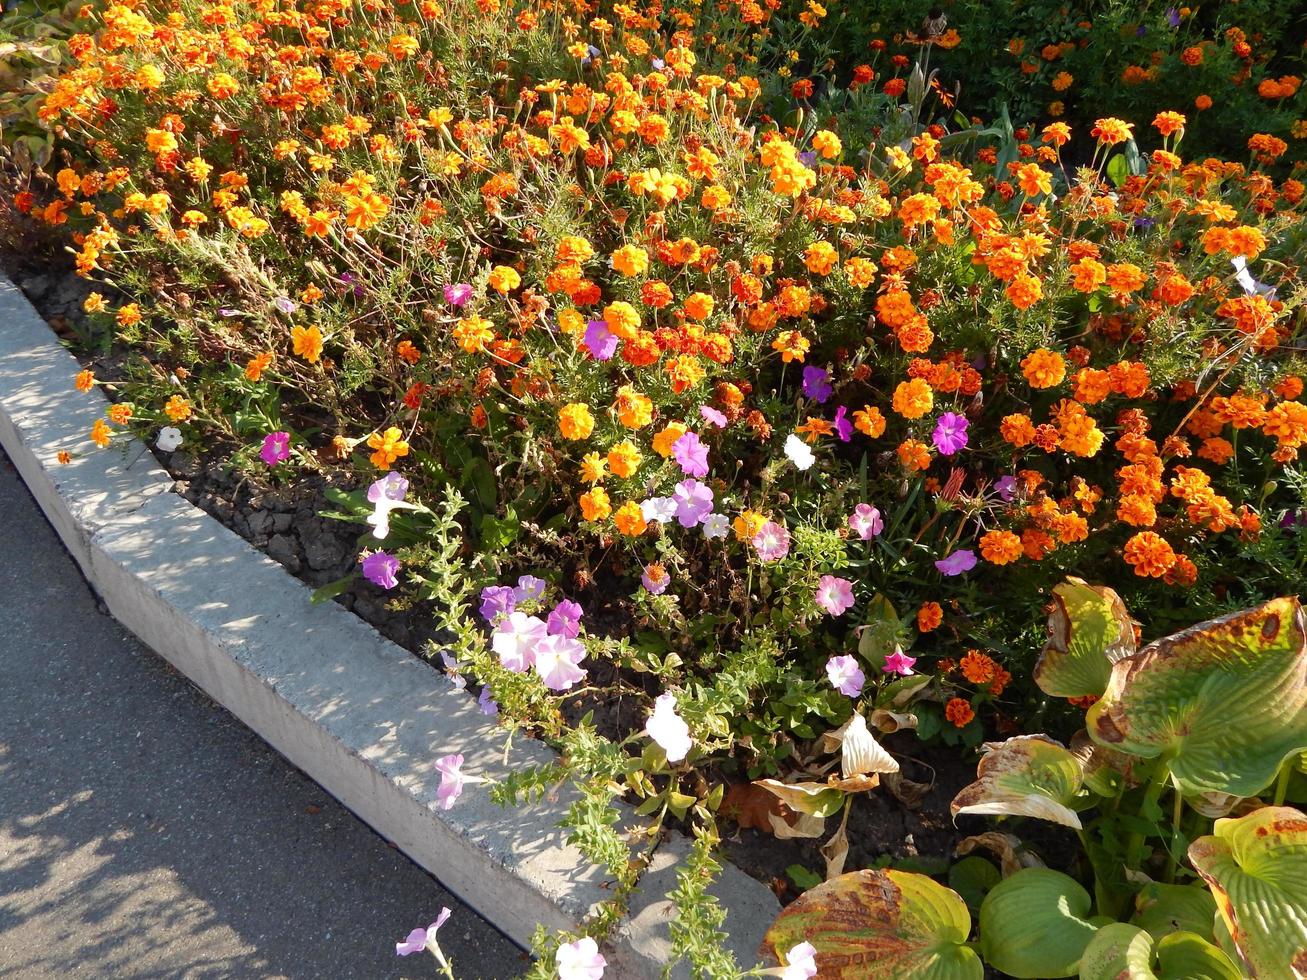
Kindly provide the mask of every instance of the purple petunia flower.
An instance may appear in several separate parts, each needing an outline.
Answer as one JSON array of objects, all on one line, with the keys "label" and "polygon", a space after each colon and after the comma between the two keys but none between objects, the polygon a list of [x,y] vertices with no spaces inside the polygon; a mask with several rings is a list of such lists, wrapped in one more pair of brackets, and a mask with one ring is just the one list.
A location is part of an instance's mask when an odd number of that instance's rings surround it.
[{"label": "purple petunia flower", "polygon": [[574,639],[579,633],[579,624],[584,612],[579,603],[565,599],[559,602],[549,614],[546,621],[547,631],[550,635],[559,635]]},{"label": "purple petunia flower", "polygon": [[1015,477],[1009,474],[1002,477],[995,482],[994,486],[994,490],[1004,502],[1009,502],[1015,497],[1016,481]]},{"label": "purple petunia flower", "polygon": [[391,500],[403,501],[409,487],[409,481],[398,473],[391,471],[370,485],[365,499],[374,504],[383,496]]},{"label": "purple petunia flower", "polygon": [[802,391],[804,396],[823,405],[829,398],[833,390],[828,382],[829,372],[822,368],[810,365],[803,368],[802,377]]},{"label": "purple petunia flower", "polygon": [[445,285],[443,291],[446,302],[456,307],[463,307],[471,298],[473,291],[472,285],[467,283]]},{"label": "purple petunia flower", "polygon": [[713,492],[711,487],[694,479],[687,479],[676,485],[674,489],[673,498],[676,504],[676,518],[683,528],[692,528],[703,522],[713,510]]},{"label": "purple petunia flower", "polygon": [[490,717],[496,717],[499,713],[499,706],[492,696],[489,687],[483,687],[479,695],[477,704],[481,714]]},{"label": "purple petunia flower", "polygon": [[288,315],[294,313],[298,308],[298,303],[284,295],[280,295],[273,299],[273,306],[283,313]]},{"label": "purple petunia flower", "polygon": [[932,441],[941,454],[948,456],[956,453],[968,445],[969,439],[967,431],[969,424],[966,418],[958,413],[946,412],[940,416],[932,435]]},{"label": "purple petunia flower", "polygon": [[488,586],[482,590],[479,610],[482,617],[489,623],[493,623],[501,616],[506,616],[514,612],[516,605],[516,600],[513,588],[506,586]]},{"label": "purple petunia flower", "polygon": [[515,602],[521,603],[538,599],[543,595],[547,584],[543,579],[530,575],[524,575],[519,577],[516,587],[512,589]]},{"label": "purple petunia flower", "polygon": [[596,360],[605,361],[611,359],[617,349],[619,338],[609,330],[605,320],[588,320],[582,345]]},{"label": "purple petunia flower", "polygon": [[672,456],[681,468],[683,473],[688,476],[701,477],[707,476],[709,471],[708,461],[708,448],[695,432],[687,432],[674,442],[672,449]]},{"label": "purple petunia flower", "polygon": [[268,433],[264,438],[260,453],[261,458],[268,466],[273,466],[289,458],[290,433],[282,431]]},{"label": "purple petunia flower", "polygon": [[843,442],[850,442],[853,427],[846,417],[848,411],[846,406],[841,405],[838,408],[835,416],[833,422],[837,436]]},{"label": "purple petunia flower", "polygon": [[388,590],[394,588],[398,585],[396,574],[401,566],[397,558],[383,551],[377,551],[364,558],[360,565],[363,576],[370,582],[380,587]]},{"label": "purple petunia flower", "polygon": [[402,956],[407,956],[425,950],[429,944],[434,945],[436,941],[436,935],[441,926],[447,921],[451,914],[451,910],[443,906],[436,921],[425,929],[416,929],[411,931],[405,941],[396,944],[396,954]]},{"label": "purple petunia flower", "polygon": [[966,572],[974,568],[977,563],[975,552],[969,549],[961,549],[934,563],[937,569],[945,576],[955,576]]},{"label": "purple petunia flower", "polygon": [[1168,7],[1165,14],[1168,24],[1173,28],[1178,28],[1181,22],[1181,16],[1179,10],[1174,7]]}]

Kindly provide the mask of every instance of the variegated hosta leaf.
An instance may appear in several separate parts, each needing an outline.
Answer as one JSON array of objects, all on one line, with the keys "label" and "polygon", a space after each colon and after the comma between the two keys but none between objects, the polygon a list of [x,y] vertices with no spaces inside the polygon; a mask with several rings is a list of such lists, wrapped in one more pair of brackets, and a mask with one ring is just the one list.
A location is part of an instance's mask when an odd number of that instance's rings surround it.
[{"label": "variegated hosta leaf", "polygon": [[837,788],[826,783],[806,782],[786,784],[771,778],[754,781],[753,785],[769,791],[794,810],[802,813],[824,818],[838,812],[844,801],[844,794]]},{"label": "variegated hosta leaf", "polygon": [[1208,940],[1214,939],[1213,928],[1216,912],[1215,902],[1210,893],[1199,884],[1183,885],[1149,882],[1135,896],[1136,911],[1130,922],[1146,931],[1156,940],[1174,932],[1190,932]]},{"label": "variegated hosta leaf", "polygon": [[961,896],[923,875],[892,870],[866,870],[845,874],[809,890],[784,909],[770,927],[762,945],[763,956],[778,963],[780,954],[803,941],[810,942],[816,949],[816,963],[820,980],[982,980],[984,970],[978,954],[965,944],[972,922]]},{"label": "variegated hosta leaf", "polygon": [[1026,868],[1003,880],[985,897],[980,910],[980,943],[986,962],[994,968],[1022,980],[1048,980],[1076,975],[1082,954],[1097,930],[1095,925],[1088,921],[1092,902],[1089,893],[1070,876],[1047,868]]},{"label": "variegated hosta leaf", "polygon": [[1296,980],[1307,974],[1307,815],[1291,807],[1264,807],[1243,817],[1216,820],[1213,834],[1194,841],[1189,847],[1188,858],[1211,889],[1221,916],[1249,974],[1261,980]]},{"label": "variegated hosta leaf", "polygon": [[1048,639],[1034,670],[1034,680],[1045,693],[1059,697],[1099,696],[1106,687],[1115,662],[1135,652],[1134,626],[1120,597],[1110,588],[1090,585],[1078,578],[1071,577],[1054,588],[1053,606],[1048,619]]},{"label": "variegated hosta leaf", "polygon": [[1141,782],[1135,769],[1148,767],[1136,757],[1096,744],[1085,730],[1081,729],[1074,734],[1068,748],[1081,764],[1084,786],[1098,795],[1111,798],[1118,795],[1123,780],[1128,788],[1138,786]]},{"label": "variegated hosta leaf", "polygon": [[1028,816],[1050,821],[1079,830],[1082,826],[1079,817],[1069,806],[1080,790],[1082,775],[1081,763],[1072,753],[1058,742],[1041,735],[1013,737],[1002,743],[987,743],[977,770],[977,780],[959,792],[952,802],[951,809],[954,819],[961,813]]},{"label": "variegated hosta leaf", "polygon": [[981,834],[967,837],[960,841],[955,849],[955,855],[960,856],[969,855],[978,848],[988,851],[999,859],[1002,873],[1005,878],[1014,874],[1024,868],[1036,867],[1043,868],[1045,864],[1038,854],[1024,845],[1016,836],[995,831],[988,831]]},{"label": "variegated hosta leaf", "polygon": [[1156,642],[1115,664],[1106,692],[1087,714],[1087,728],[1097,743],[1145,758],[1167,757],[1174,780],[1186,798],[1210,791],[1244,797],[1255,795],[1272,781],[1283,759],[1307,746],[1307,621],[1296,597],[1276,599],[1253,609],[1199,625]]},{"label": "variegated hosta leaf", "polygon": [[1147,931],[1126,923],[1112,923],[1101,928],[1086,948],[1079,969],[1080,980],[1242,980],[1240,971],[1219,948],[1194,933],[1177,931],[1157,942]]}]

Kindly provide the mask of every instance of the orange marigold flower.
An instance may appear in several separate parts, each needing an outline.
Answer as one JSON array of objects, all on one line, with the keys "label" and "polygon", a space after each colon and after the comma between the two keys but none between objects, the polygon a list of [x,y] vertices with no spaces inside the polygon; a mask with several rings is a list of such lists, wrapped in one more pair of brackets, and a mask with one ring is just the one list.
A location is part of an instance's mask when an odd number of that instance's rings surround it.
[{"label": "orange marigold flower", "polygon": [[982,555],[987,561],[997,565],[1004,565],[1018,560],[1023,553],[1021,538],[1016,534],[1008,530],[995,529],[987,532],[980,538],[980,547]]},{"label": "orange marigold flower", "polygon": [[970,683],[982,685],[991,683],[998,668],[998,664],[989,656],[977,650],[968,650],[959,663],[959,670]]},{"label": "orange marigold flower", "polygon": [[1061,383],[1065,377],[1065,361],[1061,354],[1044,348],[1040,348],[1032,352],[1022,359],[1021,364],[1023,375],[1032,388],[1041,389],[1051,388]]},{"label": "orange marigold flower", "polygon": [[1091,135],[1095,137],[1098,141],[1107,145],[1113,145],[1124,142],[1132,137],[1133,126],[1119,119],[1107,117],[1098,119],[1091,130]]},{"label": "orange marigold flower", "polygon": [[856,410],[853,414],[855,429],[872,438],[877,438],[884,433],[887,422],[880,410],[871,406],[864,406],[863,409]]},{"label": "orange marigold flower", "polygon": [[316,325],[307,327],[297,326],[292,329],[292,338],[293,354],[302,357],[311,364],[316,364],[320,358],[323,348],[323,336],[318,327]]},{"label": "orange marigold flower", "polygon": [[897,385],[892,400],[893,410],[907,419],[918,419],[933,409],[933,393],[928,383],[922,379],[914,378]]},{"label": "orange marigold flower", "polygon": [[89,370],[82,370],[77,375],[75,379],[75,386],[77,390],[84,393],[89,392],[95,383],[95,375]]},{"label": "orange marigold flower", "polygon": [[927,601],[920,606],[917,615],[917,626],[919,631],[923,633],[931,632],[941,625],[943,617],[942,606],[936,601]]},{"label": "orange marigold flower", "polygon": [[415,364],[421,359],[421,351],[410,341],[406,339],[400,341],[396,347],[396,353],[398,357],[410,364]]},{"label": "orange marigold flower", "polygon": [[1125,561],[1133,567],[1136,575],[1142,577],[1162,578],[1176,563],[1177,557],[1171,545],[1159,535],[1151,531],[1141,531],[1132,536],[1126,543],[1124,550]]},{"label": "orange marigold flower", "polygon": [[973,710],[968,702],[961,698],[953,698],[945,705],[945,718],[958,728],[963,728],[973,720],[975,716]]},{"label": "orange marigold flower", "polygon": [[89,438],[100,448],[105,448],[110,444],[111,438],[111,431],[104,419],[96,419],[91,429]]},{"label": "orange marigold flower", "polygon": [[611,512],[611,506],[610,499],[606,491],[601,487],[595,487],[581,496],[579,500],[583,518],[588,521],[596,522],[607,518]]},{"label": "orange marigold flower", "polygon": [[647,522],[644,518],[640,504],[633,501],[627,501],[613,515],[614,523],[621,534],[632,537],[636,537],[644,533],[648,526]]},{"label": "orange marigold flower", "polygon": [[793,361],[803,362],[811,346],[810,341],[798,330],[788,330],[778,335],[771,345],[773,349],[780,353],[782,361],[786,363]]},{"label": "orange marigold flower", "polygon": [[185,398],[179,395],[172,395],[165,404],[164,411],[173,422],[180,422],[190,418],[192,411],[191,403]]},{"label": "orange marigold flower", "polygon": [[930,457],[929,448],[923,443],[914,439],[907,439],[897,448],[897,454],[903,466],[911,471],[921,471],[927,469],[930,464]]},{"label": "orange marigold flower", "polygon": [[386,429],[384,433],[372,433],[367,440],[368,447],[374,450],[370,457],[371,462],[380,470],[388,470],[397,459],[409,454],[409,445],[404,441],[402,431],[397,427],[392,426]]}]

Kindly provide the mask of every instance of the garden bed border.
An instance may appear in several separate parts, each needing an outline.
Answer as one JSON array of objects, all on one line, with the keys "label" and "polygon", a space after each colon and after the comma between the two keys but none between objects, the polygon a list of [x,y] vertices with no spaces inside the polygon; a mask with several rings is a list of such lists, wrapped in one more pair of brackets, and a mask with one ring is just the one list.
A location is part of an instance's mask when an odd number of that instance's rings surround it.
[{"label": "garden bed border", "polygon": [[[514,739],[509,767],[503,749],[504,735],[446,675],[431,668],[337,604],[310,605],[311,590],[245,540],[172,490],[173,481],[138,439],[121,437],[121,450],[90,447],[87,434],[107,405],[101,391],[76,392],[73,381],[81,366],[17,288],[0,273],[0,442],[93,589],[119,622],[470,906],[525,949],[536,925],[571,930],[609,894],[602,869],[589,863],[558,826],[572,799],[565,792],[530,806],[501,809],[474,783],[448,812],[438,808],[435,758],[461,752],[466,774],[503,778],[514,768],[557,758],[541,742]],[[668,955],[675,866],[688,849],[688,839],[676,832],[659,844],[628,913],[605,945],[611,976],[639,980],[660,976]],[[744,968],[753,965],[763,933],[780,907],[767,887],[726,862],[712,890],[727,913],[728,944]],[[58,463],[60,449],[74,450],[72,463]],[[436,910],[414,908],[415,923]],[[639,823],[624,805],[624,825]]]}]

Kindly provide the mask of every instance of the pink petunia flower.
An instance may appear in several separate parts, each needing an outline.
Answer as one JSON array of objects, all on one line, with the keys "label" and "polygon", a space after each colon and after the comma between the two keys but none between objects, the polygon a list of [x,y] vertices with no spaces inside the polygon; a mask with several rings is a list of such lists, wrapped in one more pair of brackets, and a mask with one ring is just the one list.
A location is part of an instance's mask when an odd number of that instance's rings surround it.
[{"label": "pink petunia flower", "polygon": [[282,431],[278,431],[267,434],[263,441],[260,453],[260,459],[269,466],[273,466],[289,458],[290,433]]},{"label": "pink petunia flower", "polygon": [[825,575],[820,578],[815,598],[816,603],[825,611],[832,616],[838,616],[842,614],[854,605],[853,583],[849,580],[831,575]]},{"label": "pink petunia flower", "polygon": [[654,595],[660,595],[665,592],[670,582],[670,575],[660,565],[652,564],[645,567],[642,573],[641,580],[643,587],[650,593]]},{"label": "pink petunia flower", "polygon": [[853,513],[848,520],[849,527],[863,540],[869,540],[881,534],[884,528],[884,522],[878,509],[870,504],[860,503],[855,508]]},{"label": "pink petunia flower", "polygon": [[451,910],[443,906],[436,921],[425,929],[416,929],[410,932],[405,941],[396,944],[396,954],[402,956],[406,956],[423,951],[429,946],[436,947],[436,935],[441,926],[447,921],[451,914]]},{"label": "pink petunia flower", "polygon": [[558,635],[547,635],[536,643],[533,650],[535,668],[547,688],[552,691],[568,690],[587,676],[586,671],[578,666],[585,655],[584,645],[578,640]]},{"label": "pink petunia flower", "polygon": [[435,761],[435,767],[441,775],[441,783],[437,793],[437,803],[443,811],[451,809],[462,793],[464,784],[470,780],[460,771],[465,757],[460,754],[449,754]]},{"label": "pink petunia flower", "polygon": [[470,299],[473,292],[473,285],[466,283],[444,285],[443,291],[446,302],[456,307],[463,307]]},{"label": "pink petunia flower", "polygon": [[708,475],[708,448],[695,432],[687,432],[673,444],[672,455],[686,476],[703,477]]},{"label": "pink petunia flower", "polygon": [[712,511],[714,495],[711,487],[694,479],[686,479],[674,486],[673,497],[676,507],[676,519],[683,528],[692,528],[703,522]]},{"label": "pink petunia flower", "polygon": [[559,980],[601,980],[607,965],[606,959],[600,954],[595,939],[585,937],[571,943],[561,945],[556,952],[555,960]]},{"label": "pink petunia flower", "polygon": [[791,538],[789,533],[785,526],[769,520],[760,528],[751,541],[757,552],[760,559],[765,562],[777,561],[785,557],[789,550]]},{"label": "pink petunia flower", "polygon": [[905,654],[901,647],[896,644],[894,652],[887,656],[882,669],[885,674],[896,673],[902,676],[911,675],[917,658],[911,657]]},{"label": "pink petunia flower", "polygon": [[974,551],[967,549],[959,549],[946,557],[934,563],[937,569],[945,576],[954,576],[965,573],[975,567],[977,561]]},{"label": "pink petunia flower", "polygon": [[492,636],[492,649],[498,655],[502,665],[513,672],[524,673],[534,664],[534,653],[536,645],[548,634],[545,622],[536,617],[516,611],[500,622]]},{"label": "pink petunia flower", "polygon": [[866,680],[864,673],[853,656],[847,655],[830,657],[826,665],[827,677],[834,688],[849,697],[856,697],[860,695]]}]

